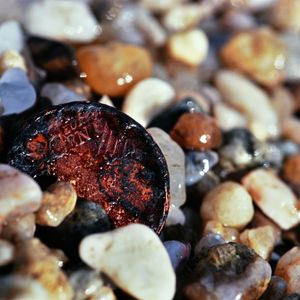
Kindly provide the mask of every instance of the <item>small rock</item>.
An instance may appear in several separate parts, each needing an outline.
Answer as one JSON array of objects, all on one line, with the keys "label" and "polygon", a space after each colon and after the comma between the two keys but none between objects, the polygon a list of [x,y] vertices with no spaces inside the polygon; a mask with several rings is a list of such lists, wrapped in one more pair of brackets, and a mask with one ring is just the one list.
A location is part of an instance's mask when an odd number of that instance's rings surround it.
[{"label": "small rock", "polygon": [[274,138],[278,137],[280,131],[278,118],[267,94],[260,88],[245,77],[233,71],[224,70],[217,73],[216,80],[216,84],[223,97],[226,102],[234,107],[239,111],[245,114],[249,121],[248,126],[251,131],[258,139],[263,140],[270,138]]},{"label": "small rock", "polygon": [[186,149],[203,151],[218,147],[221,143],[222,138],[222,134],[215,121],[212,117],[203,114],[195,113],[185,113],[180,117],[170,133],[172,139],[176,141],[179,145]]},{"label": "small rock", "polygon": [[257,12],[271,8],[276,2],[278,0],[246,0],[242,2],[239,2],[238,6],[241,8],[252,11],[253,12]]},{"label": "small rock", "polygon": [[38,281],[39,280],[32,279],[26,276],[14,275],[2,277],[0,279],[0,299],[8,299],[15,300],[20,299],[24,300],[28,299],[33,300],[54,300],[50,296],[46,290]]},{"label": "small rock", "polygon": [[100,34],[100,28],[92,14],[87,4],[87,3],[76,1],[71,2],[67,1],[51,0],[53,1],[32,2],[25,13],[24,20],[24,25],[28,32],[33,35],[60,40],[66,40],[74,42],[88,43],[95,39]]},{"label": "small rock", "polygon": [[283,122],[282,129],[282,133],[283,137],[290,139],[292,141],[298,143],[296,144],[300,144],[300,134],[299,136],[300,128],[300,121],[299,119],[294,117],[292,117],[285,119]]},{"label": "small rock", "polygon": [[25,72],[27,72],[26,64],[24,59],[17,51],[13,50],[8,50],[4,52],[3,51],[2,57],[0,54],[0,71],[3,72],[10,68],[19,68],[23,70]]},{"label": "small rock", "polygon": [[295,108],[295,105],[293,96],[289,90],[283,87],[279,87],[273,91],[272,99],[272,104],[277,114],[279,119],[281,122],[286,119],[290,117],[291,117],[294,112]]},{"label": "small rock", "polygon": [[37,239],[33,239],[29,240],[25,240],[16,245],[18,252],[16,252],[16,274],[30,277],[37,280],[47,291],[51,299],[56,300],[69,300],[73,299],[73,290],[65,274],[60,269],[60,264],[59,260],[50,250]]},{"label": "small rock", "polygon": [[50,226],[55,227],[61,224],[66,217],[68,215],[72,212],[75,206],[77,198],[77,195],[75,190],[71,183],[67,182],[57,182],[48,188],[43,194],[41,205],[39,209],[36,214],[36,223],[40,225],[46,226]]},{"label": "small rock", "polygon": [[286,293],[287,285],[285,281],[285,280],[280,277],[276,276],[272,276],[270,281],[268,287],[260,299],[261,300],[270,300],[268,299],[277,300],[282,300]]},{"label": "small rock", "polygon": [[196,255],[200,253],[205,248],[210,248],[217,245],[223,244],[227,243],[226,242],[221,235],[213,233],[207,233],[209,234],[205,234],[197,244],[195,247],[195,253]]},{"label": "small rock", "polygon": [[[0,55],[4,53],[5,51],[9,50],[13,50],[17,52],[21,52],[24,46],[23,33],[20,25],[17,21],[11,20],[4,22],[0,25],[0,38],[1,42],[0,49]],[[2,7],[1,11],[4,8]],[[2,2],[1,5],[3,4]]]},{"label": "small rock", "polygon": [[191,267],[191,276],[190,283],[185,287],[184,292],[188,299],[192,300],[203,299],[213,299],[217,300],[230,299],[258,299],[266,289],[271,278],[271,268],[269,264],[246,246],[234,243],[228,243],[217,245],[209,248],[205,248],[194,258],[194,263]]},{"label": "small rock", "polygon": [[107,95],[103,95],[99,101],[98,102],[102,104],[108,105],[112,107],[114,107],[114,105],[112,101]]},{"label": "small rock", "polygon": [[174,270],[176,270],[183,262],[189,258],[191,250],[191,248],[189,244],[185,244],[181,242],[174,240],[170,241],[167,241],[163,243],[168,253]]},{"label": "small rock", "polygon": [[35,211],[39,209],[41,202],[42,193],[39,186],[32,178],[16,169],[8,165],[0,164],[0,224],[4,221],[9,217],[13,217],[22,216]]},{"label": "small rock", "polygon": [[139,299],[154,299],[171,300],[175,292],[175,275],[171,265],[170,260],[166,251],[158,237],[152,230],[144,225],[138,224],[132,224],[107,233],[91,235],[83,239],[80,245],[80,256],[83,261],[93,268],[104,273],[112,279],[114,283],[129,294]]},{"label": "small rock", "polygon": [[197,66],[202,63],[205,59],[208,53],[209,48],[209,44],[208,39],[204,31],[197,29],[187,31],[183,32],[174,34],[169,38],[168,43],[168,52],[171,58],[178,61],[191,66]]},{"label": "small rock", "polygon": [[14,242],[14,243],[25,239],[29,239],[33,238],[36,229],[35,218],[35,214],[31,213],[20,217],[10,219],[9,222],[5,223],[2,229],[0,236],[7,240]]},{"label": "small rock", "polygon": [[300,223],[300,213],[297,208],[297,201],[296,197],[288,186],[282,181],[271,171],[260,169],[256,169],[242,178],[242,183],[252,196],[255,203],[265,214],[283,229],[287,230],[295,226]]},{"label": "small rock", "polygon": [[208,171],[214,167],[218,162],[219,161],[219,157],[217,153],[213,151],[200,152],[194,151],[187,151],[186,154],[185,172],[186,174],[186,185],[189,186],[194,184],[198,182],[206,175]]},{"label": "small rock", "polygon": [[84,300],[88,299],[107,300],[116,300],[116,298],[113,291],[110,287],[106,285],[98,272],[91,270],[81,269],[74,272],[70,275],[70,282],[74,290],[74,300]]},{"label": "small rock", "polygon": [[110,43],[104,46],[91,46],[81,47],[77,52],[77,57],[81,70],[85,75],[86,80],[93,90],[100,94],[105,94],[109,96],[123,96],[138,82],[146,78],[151,76],[152,68],[152,61],[150,56],[146,49],[137,46],[118,43]]},{"label": "small rock", "polygon": [[237,183],[228,181],[221,184],[207,194],[203,200],[201,207],[201,217],[205,220],[214,220],[218,221],[224,225],[238,229],[245,227],[251,220],[254,214],[254,209],[251,197],[248,193],[244,187]]},{"label": "small rock", "polygon": [[293,248],[285,253],[279,260],[276,267],[275,271],[275,275],[281,277],[286,281],[287,285],[287,292],[290,293],[300,293],[300,285],[299,276],[300,276],[299,272],[300,268],[299,269],[300,261],[300,247],[293,247]]},{"label": "small rock", "polygon": [[296,155],[289,156],[286,160],[283,167],[283,175],[284,179],[292,185],[292,187],[294,187],[297,192],[300,192],[300,188],[298,188],[300,185],[300,154],[294,154]]},{"label": "small rock", "polygon": [[9,263],[13,260],[14,256],[14,248],[12,244],[5,240],[0,239],[0,267],[5,265]]},{"label": "small rock", "polygon": [[168,106],[172,101],[175,95],[175,91],[173,87],[168,83],[164,81],[157,78],[149,78],[141,81],[132,88],[126,96],[123,106],[122,111],[130,116],[138,122],[145,127],[149,124],[150,120],[162,110]]},{"label": "small rock", "polygon": [[169,210],[166,222],[166,226],[176,225],[177,224],[184,225],[185,223],[185,216],[182,210],[173,204],[171,204]]},{"label": "small rock", "polygon": [[279,1],[275,1],[275,4],[272,11],[271,10],[270,18],[271,22],[278,28],[283,30],[290,31],[300,32],[300,4],[298,0],[277,0]]},{"label": "small rock", "polygon": [[141,0],[141,3],[145,8],[157,13],[161,13],[167,11],[175,6],[185,1],[183,0],[166,0],[162,1],[158,0]]},{"label": "small rock", "polygon": [[227,11],[224,16],[222,20],[222,22],[226,27],[227,28],[233,32],[236,31],[243,31],[255,28],[257,26],[257,22],[254,16],[247,11],[240,10],[236,9],[232,9]]},{"label": "small rock", "polygon": [[233,69],[236,69],[248,75],[259,83],[269,87],[273,87],[278,85],[283,82],[284,78],[283,71],[286,55],[286,50],[284,45],[276,35],[274,32],[266,28],[261,28],[248,32],[240,33],[233,37],[225,46],[222,50],[221,55],[223,60],[226,65]]},{"label": "small rock", "polygon": [[264,226],[258,227],[257,228],[247,229],[243,231],[240,235],[240,239],[241,243],[242,243],[253,249],[258,255],[267,260],[268,260],[275,246],[277,238],[276,233],[273,228],[272,226],[268,225]]},{"label": "small rock", "polygon": [[3,108],[3,115],[7,115],[15,113],[20,113],[32,107],[36,100],[36,93],[34,87],[30,84],[25,72],[18,68],[11,68],[6,71],[2,76],[0,80],[0,98],[1,104]]}]

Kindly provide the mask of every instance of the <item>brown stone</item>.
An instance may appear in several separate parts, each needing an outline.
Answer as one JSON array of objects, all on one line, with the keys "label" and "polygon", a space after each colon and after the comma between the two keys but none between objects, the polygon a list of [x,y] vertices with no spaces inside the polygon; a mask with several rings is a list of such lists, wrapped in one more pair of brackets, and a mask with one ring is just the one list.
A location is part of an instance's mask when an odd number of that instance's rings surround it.
[{"label": "brown stone", "polygon": [[300,154],[296,154],[287,158],[283,168],[283,176],[285,180],[286,180],[293,185],[300,185]]},{"label": "brown stone", "polygon": [[152,70],[152,61],[150,56],[146,49],[136,46],[117,43],[111,43],[104,46],[88,46],[80,48],[77,52],[77,58],[82,72],[85,73],[87,83],[89,84],[94,91],[100,94],[105,94],[109,96],[124,96],[135,84],[141,80],[151,76]]},{"label": "brown stone", "polygon": [[240,33],[233,37],[225,46],[220,53],[225,64],[231,68],[236,69],[246,74],[259,83],[268,87],[272,87],[278,85],[284,80],[283,71],[286,54],[286,49],[282,43],[272,31],[266,28],[262,28],[257,30],[248,32]]},{"label": "brown stone", "polygon": [[221,143],[222,138],[222,134],[215,121],[212,117],[206,115],[194,113],[184,113],[179,119],[170,133],[173,140],[174,140],[184,148],[194,150],[206,150],[218,147]]}]

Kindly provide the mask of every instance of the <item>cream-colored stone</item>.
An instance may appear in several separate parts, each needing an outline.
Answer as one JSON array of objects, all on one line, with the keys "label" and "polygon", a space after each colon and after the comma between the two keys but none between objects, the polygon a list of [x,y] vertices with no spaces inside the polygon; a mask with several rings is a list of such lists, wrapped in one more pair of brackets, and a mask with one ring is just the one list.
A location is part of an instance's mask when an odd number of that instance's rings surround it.
[{"label": "cream-colored stone", "polygon": [[14,248],[12,244],[5,240],[0,239],[0,267],[5,265],[13,260],[14,256]]},{"label": "cream-colored stone", "polygon": [[130,116],[142,125],[147,126],[151,119],[153,117],[163,109],[167,107],[172,101],[175,95],[175,91],[173,87],[168,83],[164,81],[157,78],[148,78],[137,83],[129,92],[126,96],[123,106],[122,111]]},{"label": "cream-colored stone", "polygon": [[115,107],[112,101],[109,97],[110,96],[104,95],[103,95],[99,101],[100,104],[105,104],[111,106],[111,107]]},{"label": "cream-colored stone", "polygon": [[200,211],[202,219],[207,221],[211,220],[215,220],[219,222],[224,226],[232,227],[238,229],[245,227],[251,220],[254,214],[254,209],[251,197],[245,188],[241,185],[237,183],[228,181],[219,185],[208,193],[204,198],[202,202]]},{"label": "cream-colored stone", "polygon": [[188,65],[193,66],[197,66],[202,63],[205,59],[208,53],[209,48],[209,44],[208,39],[205,32],[199,29],[194,29],[187,31],[173,34],[168,41],[168,52],[171,58]]},{"label": "cream-colored stone", "polygon": [[19,68],[27,72],[26,64],[24,59],[21,54],[14,50],[8,50],[4,52],[0,58],[0,72],[3,72],[10,68]]},{"label": "cream-colored stone", "polygon": [[131,295],[138,299],[149,300],[157,299],[158,300],[171,300],[175,292],[175,274],[172,268],[169,257],[162,243],[157,235],[149,228],[144,225],[138,224],[132,224],[107,233],[95,234],[86,237],[82,240],[79,250],[81,259],[91,267],[104,273],[119,287]]},{"label": "cream-colored stone", "polygon": [[160,13],[165,12],[169,10],[175,6],[186,1],[186,0],[145,0],[140,0],[142,6],[143,6],[151,11],[152,11],[156,13]]},{"label": "cream-colored stone", "polygon": [[248,127],[257,138],[261,140],[265,140],[269,138],[277,138],[280,132],[278,116],[271,104],[269,97],[264,91],[242,75],[236,72],[227,70],[223,70],[218,72],[216,76],[216,84],[224,99],[228,103],[245,115],[248,119]]},{"label": "cream-colored stone", "polygon": [[297,201],[296,197],[290,188],[271,171],[263,169],[256,169],[242,178],[242,183],[251,195],[256,205],[271,219],[283,229],[287,230],[295,226],[300,223],[300,212],[297,208]]}]

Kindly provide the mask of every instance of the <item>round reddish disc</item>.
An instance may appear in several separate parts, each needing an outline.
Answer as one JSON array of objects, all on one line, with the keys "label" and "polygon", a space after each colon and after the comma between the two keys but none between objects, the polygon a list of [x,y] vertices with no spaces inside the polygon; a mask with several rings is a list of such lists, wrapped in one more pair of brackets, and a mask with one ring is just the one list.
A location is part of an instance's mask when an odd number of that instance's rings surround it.
[{"label": "round reddish disc", "polygon": [[35,116],[24,124],[16,138],[9,153],[9,163],[19,169],[29,174],[34,178],[49,176],[54,176],[63,181],[70,181],[76,189],[78,196],[87,200],[100,203],[108,214],[113,224],[117,227],[132,223],[144,223],[159,233],[164,224],[169,207],[169,180],[167,166],[162,152],[144,128],[132,119],[116,109],[102,104],[74,102],[52,108]]}]

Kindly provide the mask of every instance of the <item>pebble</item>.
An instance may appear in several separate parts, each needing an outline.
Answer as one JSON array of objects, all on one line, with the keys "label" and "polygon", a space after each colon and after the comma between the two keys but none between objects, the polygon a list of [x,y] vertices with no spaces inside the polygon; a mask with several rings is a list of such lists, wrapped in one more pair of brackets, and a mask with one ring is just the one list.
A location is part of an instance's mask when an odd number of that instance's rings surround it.
[{"label": "pebble", "polygon": [[298,293],[292,293],[288,295],[283,298],[282,300],[300,300],[300,294]]},{"label": "pebble", "polygon": [[24,59],[17,51],[13,50],[7,50],[0,55],[0,72],[2,73],[8,69],[11,68],[19,68],[23,70],[25,72],[27,72],[26,64]]},{"label": "pebble", "polygon": [[273,87],[278,85],[283,82],[284,78],[283,70],[286,57],[286,50],[284,45],[273,31],[267,28],[262,28],[248,32],[240,33],[233,37],[223,48],[221,54],[223,60],[226,65],[232,69],[236,69],[246,74],[261,84],[268,87]]},{"label": "pebble", "polygon": [[47,83],[42,87],[41,92],[41,96],[48,98],[51,101],[52,105],[58,105],[75,101],[83,101],[87,100],[81,95],[79,95],[73,91],[68,88],[64,85],[60,83]]},{"label": "pebble", "polygon": [[227,243],[226,242],[220,234],[210,233],[206,234],[204,234],[204,235],[196,245],[195,248],[195,252],[196,256],[198,254],[206,248],[210,248],[217,245],[223,244]]},{"label": "pebble", "polygon": [[84,300],[88,299],[107,300],[115,300],[117,299],[113,292],[112,288],[105,284],[103,280],[98,272],[91,270],[85,269],[81,269],[70,274],[69,280],[74,290],[74,300]]},{"label": "pebble", "polygon": [[152,61],[148,51],[144,48],[132,45],[128,45],[114,42],[116,43],[110,43],[104,46],[89,46],[81,47],[77,52],[77,58],[81,69],[87,82],[96,93],[105,94],[109,96],[123,96],[137,83],[142,80],[151,76],[152,70]]},{"label": "pebble", "polygon": [[15,300],[19,299],[26,300],[54,300],[49,294],[43,286],[36,279],[30,278],[26,276],[14,275],[10,275],[8,276],[2,276],[0,279],[0,299],[10,299]]},{"label": "pebble", "polygon": [[242,178],[242,183],[249,192],[253,198],[254,203],[271,219],[283,229],[287,230],[295,226],[300,223],[300,214],[297,208],[297,201],[296,197],[288,186],[275,175],[272,171],[263,169],[256,169]]},{"label": "pebble", "polygon": [[30,84],[25,72],[18,68],[11,68],[4,72],[0,80],[0,94],[1,104],[3,107],[3,115],[7,115],[15,113],[20,113],[30,108],[35,104],[36,98],[36,93],[34,87]]},{"label": "pebble", "polygon": [[300,259],[300,247],[293,247],[292,249],[288,251],[282,256],[281,257],[278,262],[275,271],[275,275],[280,277],[284,279],[286,281],[287,285],[287,292],[290,293],[300,293],[300,288],[299,273],[300,267],[299,269]]},{"label": "pebble", "polygon": [[192,300],[205,299],[214,299],[218,300],[229,299],[258,299],[266,289],[271,278],[271,268],[269,264],[250,249],[244,245],[232,243],[218,245],[208,248],[204,248],[195,258],[194,263],[191,267],[191,279],[189,284],[185,287],[184,292],[188,299]]},{"label": "pebble", "polygon": [[284,137],[291,140],[292,141],[298,143],[296,144],[300,144],[300,137],[299,133],[300,129],[300,121],[298,118],[291,116],[293,117],[288,118],[283,121],[282,129],[282,133],[283,137]]},{"label": "pebble", "polygon": [[93,41],[101,32],[100,28],[96,20],[92,14],[87,4],[83,2],[73,1],[67,1],[51,0],[53,1],[32,2],[31,4],[25,12],[24,19],[24,25],[29,34],[57,40],[65,40],[73,42],[87,43]]},{"label": "pebble", "polygon": [[225,14],[222,21],[226,27],[234,32],[235,31],[242,31],[249,30],[254,28],[258,25],[257,24],[256,20],[253,15],[250,14],[249,11],[238,10],[236,9],[232,9],[225,13]]},{"label": "pebble", "polygon": [[190,256],[191,248],[189,244],[185,244],[181,242],[174,240],[170,241],[165,241],[163,244],[167,251],[169,256],[174,270],[178,269],[183,262],[184,264],[184,261],[188,260],[189,256]]},{"label": "pebble", "polygon": [[242,243],[253,249],[258,255],[267,260],[269,259],[274,248],[276,243],[277,239],[276,233],[272,226],[268,225],[244,230],[240,235],[240,239],[241,243]]},{"label": "pebble", "polygon": [[14,249],[13,245],[9,242],[5,240],[0,239],[0,267],[1,267],[13,261],[14,255]]},{"label": "pebble", "polygon": [[227,70],[223,70],[218,72],[215,79],[217,87],[227,103],[231,105],[239,111],[245,114],[249,121],[248,125],[250,130],[258,139],[263,140],[270,138],[274,138],[278,137],[280,131],[278,118],[268,96],[263,90],[239,73]]},{"label": "pebble", "polygon": [[300,154],[294,154],[296,155],[289,156],[286,160],[283,167],[283,178],[294,187],[297,192],[299,192],[300,190],[298,187],[300,186]]},{"label": "pebble", "polygon": [[0,164],[0,224],[4,221],[9,217],[13,217],[22,216],[29,213],[34,212],[39,209],[41,202],[42,193],[39,186],[32,178],[16,169],[8,165]]},{"label": "pebble", "polygon": [[222,138],[222,134],[214,119],[211,117],[203,114],[197,113],[185,113],[180,117],[170,133],[170,136],[181,146],[185,149],[200,151],[210,150],[217,147],[221,144]]},{"label": "pebble", "polygon": [[182,32],[173,34],[169,39],[167,43],[167,47],[169,56],[175,60],[183,63],[190,66],[195,67],[202,63],[205,59],[208,53],[209,48],[209,44],[208,39],[204,31],[197,29],[193,29],[186,31]]},{"label": "pebble", "polygon": [[112,101],[107,95],[103,95],[99,101],[98,102],[102,104],[109,105],[107,106],[115,107]]},{"label": "pebble", "polygon": [[185,223],[185,216],[182,210],[173,204],[171,204],[169,210],[166,222],[166,226],[176,225],[177,224],[184,225]]},{"label": "pebble", "polygon": [[237,183],[228,181],[221,184],[207,194],[203,200],[201,207],[201,217],[205,220],[214,220],[218,221],[225,226],[234,227],[232,228],[240,229],[244,227],[252,220],[254,213],[254,209],[251,197],[248,193],[244,187]]},{"label": "pebble", "polygon": [[35,215],[34,213],[30,213],[23,216],[11,219],[7,223],[6,222],[2,228],[2,232],[0,233],[0,237],[1,237],[14,243],[22,240],[29,239],[33,238],[36,228],[35,219]]},{"label": "pebble", "polygon": [[128,93],[123,104],[122,111],[130,116],[138,122],[145,127],[149,124],[151,119],[161,111],[171,104],[175,96],[175,90],[169,83],[157,78],[148,78],[141,81],[134,86]]},{"label": "pebble", "polygon": [[16,245],[18,252],[16,252],[16,267],[15,272],[20,275],[27,276],[37,280],[46,290],[48,292],[50,299],[57,300],[69,300],[73,299],[73,290],[66,276],[60,268],[60,261],[50,250],[37,239],[33,239],[23,241]]},{"label": "pebble", "polygon": [[72,212],[75,206],[77,198],[77,195],[75,190],[71,183],[67,182],[57,182],[49,187],[46,192],[43,192],[42,202],[40,207],[36,214],[36,223],[40,225],[46,226],[50,226],[55,227],[61,224],[66,217],[68,215]]},{"label": "pebble", "polygon": [[285,281],[285,280],[280,277],[276,276],[272,276],[270,281],[268,287],[260,299],[261,300],[270,300],[268,299],[277,300],[283,300],[284,297],[286,293],[287,285]]},{"label": "pebble", "polygon": [[104,273],[119,287],[135,298],[149,300],[155,299],[172,300],[175,292],[175,275],[168,255],[163,245],[156,234],[149,228],[144,225],[138,224],[132,224],[107,233],[90,235],[82,240],[79,251],[81,259],[91,267]]},{"label": "pebble", "polygon": [[236,5],[240,8],[256,12],[259,12],[270,8],[278,1],[276,0],[247,0],[245,1],[240,2]]},{"label": "pebble", "polygon": [[162,1],[158,0],[141,0],[141,5],[145,7],[147,9],[155,13],[162,13],[167,11],[171,9],[175,6],[185,1],[183,0],[166,0]]},{"label": "pebble", "polygon": [[289,31],[300,32],[300,4],[298,0],[277,0],[270,15],[270,20],[276,27],[285,31]]},{"label": "pebble", "polygon": [[193,185],[198,182],[206,175],[208,171],[214,167],[218,162],[219,161],[219,157],[217,153],[213,151],[197,152],[199,151],[187,151],[186,153],[185,172],[185,182],[187,186],[189,186]]},{"label": "pebble", "polygon": [[10,20],[5,22],[1,23],[0,28],[0,38],[1,42],[0,49],[0,55],[7,51],[12,51],[21,52],[24,46],[24,41],[23,34],[20,23],[14,20]]}]

